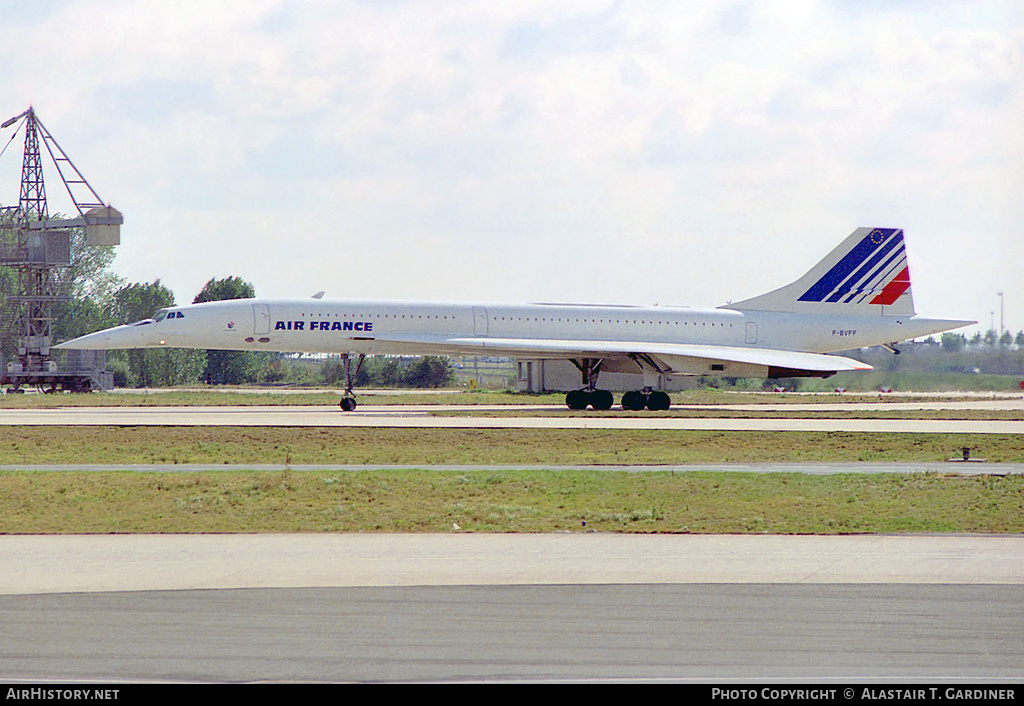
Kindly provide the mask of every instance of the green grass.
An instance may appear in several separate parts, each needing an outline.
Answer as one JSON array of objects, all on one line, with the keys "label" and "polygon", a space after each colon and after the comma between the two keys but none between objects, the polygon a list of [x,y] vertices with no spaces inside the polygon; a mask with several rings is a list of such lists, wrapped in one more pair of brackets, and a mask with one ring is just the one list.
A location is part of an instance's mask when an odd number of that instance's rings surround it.
[{"label": "green grass", "polygon": [[[86,394],[0,394],[0,409],[94,406],[197,406],[336,405],[342,394],[341,389],[301,389],[253,388],[248,391],[220,388],[202,390],[122,391]],[[505,391],[457,390],[425,391],[403,390],[366,392],[355,390],[360,405],[400,405],[404,404],[431,405],[549,405],[564,406],[565,393],[534,394]],[[894,396],[875,393],[841,395],[827,392],[816,394],[734,392],[707,389],[671,393],[673,405],[716,405],[770,403],[831,404],[848,404],[869,401],[882,403],[917,401],[936,401],[942,397],[907,394]]]},{"label": "green grass", "polygon": [[1024,477],[948,477],[933,475],[862,475],[812,476],[796,474],[510,471],[454,472],[412,471],[315,472],[93,473],[0,473],[0,532],[7,533],[422,532],[504,532],[600,531],[640,533],[749,533],[806,534],[958,532],[1009,533],[1024,532]]},{"label": "green grass", "polygon": [[863,371],[840,373],[826,380],[810,378],[801,380],[801,389],[808,391],[829,391],[841,386],[852,391],[856,390],[877,391],[882,385],[897,390],[952,392],[966,390],[989,392],[1002,392],[1019,393],[1024,374],[1006,375],[963,373],[948,371],[927,372],[921,371],[891,371],[877,369],[870,371]]},{"label": "green grass", "polygon": [[937,462],[959,455],[964,446],[972,448],[972,456],[994,462],[1024,463],[1024,446],[1019,435],[967,434],[637,430],[477,429],[248,427],[0,427],[0,464],[148,463],[285,464],[474,464],[541,465],[845,462]]},{"label": "green grass", "polygon": [[[283,390],[271,388],[253,388],[249,391],[213,388],[209,390],[122,391],[86,394],[8,394],[0,396],[0,408],[25,408],[133,406],[336,406],[342,395],[342,389]],[[368,393],[356,390],[357,398],[362,405],[451,405],[479,405],[564,404],[564,394],[551,394],[539,395],[501,392],[446,390],[429,392],[407,391],[376,391]]]},{"label": "green grass", "polygon": [[[0,533],[218,532],[441,532],[445,531],[496,532],[605,531],[618,532],[813,533],[1024,532],[1024,478],[889,474],[817,476],[789,474],[551,471],[514,470],[463,472],[421,471],[132,473],[128,472],[0,472]],[[166,463],[249,464],[543,465],[850,462],[938,462],[957,455],[964,446],[992,462],[1024,462],[1024,448],[1018,435],[600,430],[189,427],[0,427],[0,463],[13,465]],[[338,392],[295,395],[185,392],[150,395],[25,395],[3,397],[2,406],[54,406],[70,403],[168,405],[199,404],[332,404]],[[361,403],[562,404],[562,395],[541,396],[478,392],[361,397]],[[676,404],[720,404],[740,402],[854,402],[858,397],[783,395],[739,395],[714,391],[674,394]]]}]

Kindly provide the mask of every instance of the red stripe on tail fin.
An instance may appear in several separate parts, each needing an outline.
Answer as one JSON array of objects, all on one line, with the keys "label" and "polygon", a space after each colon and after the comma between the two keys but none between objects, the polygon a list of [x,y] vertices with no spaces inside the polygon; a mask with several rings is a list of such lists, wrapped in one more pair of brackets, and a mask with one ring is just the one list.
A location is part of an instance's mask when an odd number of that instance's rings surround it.
[{"label": "red stripe on tail fin", "polygon": [[874,298],[870,303],[872,304],[891,305],[909,288],[911,284],[909,272],[909,267],[902,270],[896,277],[886,284],[881,293]]}]

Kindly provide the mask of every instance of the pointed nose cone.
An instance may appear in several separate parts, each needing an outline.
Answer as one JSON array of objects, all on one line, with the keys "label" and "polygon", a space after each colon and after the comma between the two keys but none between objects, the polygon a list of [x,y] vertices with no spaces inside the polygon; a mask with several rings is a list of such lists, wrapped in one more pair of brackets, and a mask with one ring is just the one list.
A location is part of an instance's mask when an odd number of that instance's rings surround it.
[{"label": "pointed nose cone", "polygon": [[125,349],[149,347],[152,327],[152,320],[147,320],[116,327],[85,335],[52,347],[58,349],[81,349],[104,350]]}]

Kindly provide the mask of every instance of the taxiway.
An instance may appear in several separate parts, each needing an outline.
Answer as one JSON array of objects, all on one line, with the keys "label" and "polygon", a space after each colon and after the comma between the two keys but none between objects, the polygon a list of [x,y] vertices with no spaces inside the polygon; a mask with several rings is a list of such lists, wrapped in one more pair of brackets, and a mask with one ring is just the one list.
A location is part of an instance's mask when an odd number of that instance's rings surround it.
[{"label": "taxiway", "polygon": [[[569,416],[547,416],[544,412],[564,412],[564,408],[548,406],[517,407],[445,406],[377,406],[365,405],[353,412],[342,412],[333,406],[290,406],[158,407],[154,406],[5,409],[0,412],[0,426],[37,425],[60,426],[79,425],[134,426],[251,426],[469,428],[597,429],[640,429],[742,431],[799,431],[967,433],[1024,434],[1024,420],[955,419],[923,419],[773,418],[696,418],[592,412]],[[523,416],[458,416],[452,412],[523,412]],[[889,409],[888,404],[874,408]]]}]

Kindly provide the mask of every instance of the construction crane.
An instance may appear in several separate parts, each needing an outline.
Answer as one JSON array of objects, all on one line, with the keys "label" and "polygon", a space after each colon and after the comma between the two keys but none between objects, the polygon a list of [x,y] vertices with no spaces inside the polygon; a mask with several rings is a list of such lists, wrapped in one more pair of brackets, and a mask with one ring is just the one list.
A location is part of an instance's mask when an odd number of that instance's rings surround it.
[{"label": "construction crane", "polygon": [[[112,375],[105,370],[105,357],[71,356],[62,369],[51,357],[53,304],[69,300],[64,274],[72,263],[72,232],[84,227],[86,245],[119,245],[123,216],[102,200],[38,118],[31,106],[26,111],[0,124],[0,130],[18,124],[10,139],[0,151],[0,158],[23,127],[25,136],[18,206],[0,206],[0,265],[16,273],[16,291],[7,297],[0,309],[0,333],[14,353],[13,358],[0,364],[0,385],[6,386],[8,392],[21,392],[23,386],[37,387],[47,392],[66,391],[83,392],[112,387]],[[78,214],[71,218],[50,218],[45,189],[41,145],[50,158]]]}]

